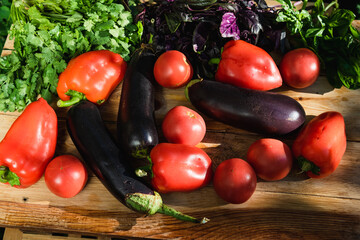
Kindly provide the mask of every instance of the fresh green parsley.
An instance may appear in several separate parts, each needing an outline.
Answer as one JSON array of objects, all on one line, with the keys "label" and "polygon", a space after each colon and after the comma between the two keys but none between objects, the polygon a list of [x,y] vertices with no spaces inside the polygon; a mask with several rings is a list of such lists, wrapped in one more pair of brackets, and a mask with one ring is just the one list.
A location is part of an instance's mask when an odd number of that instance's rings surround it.
[{"label": "fresh green parsley", "polygon": [[56,91],[59,74],[64,70],[71,59],[87,51],[105,49],[118,53],[128,62],[130,55],[140,42],[142,32],[138,30],[138,25],[134,24],[131,13],[122,3],[109,0],[102,0],[98,1],[92,0],[52,0],[48,1],[38,0],[14,0],[11,9],[11,17],[13,24],[9,33],[14,40],[14,50],[11,55],[0,58],[0,111],[21,111],[29,104],[41,96],[50,102],[57,96]]}]

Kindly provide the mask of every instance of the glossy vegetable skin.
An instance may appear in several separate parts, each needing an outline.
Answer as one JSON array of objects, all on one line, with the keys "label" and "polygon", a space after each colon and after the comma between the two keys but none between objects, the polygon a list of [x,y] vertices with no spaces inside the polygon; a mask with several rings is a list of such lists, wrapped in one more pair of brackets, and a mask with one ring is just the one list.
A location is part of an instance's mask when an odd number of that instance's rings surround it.
[{"label": "glossy vegetable skin", "polygon": [[189,145],[196,145],[202,141],[206,133],[206,124],[202,116],[195,111],[187,107],[183,106],[176,106],[169,110],[165,116],[162,123],[162,131],[166,139],[171,143],[175,143]]},{"label": "glossy vegetable skin", "polygon": [[282,85],[282,78],[278,68],[272,57],[267,52],[261,48],[242,40],[231,40],[225,44],[224,49],[221,55],[221,59],[215,75],[215,80],[225,83],[231,84],[235,86],[251,89],[261,90],[265,91],[277,88]]},{"label": "glossy vegetable skin", "polygon": [[321,114],[312,119],[299,133],[292,146],[292,152],[297,159],[300,166],[303,171],[307,172],[308,176],[314,178],[323,178],[328,176],[336,170],[345,152],[347,144],[346,140],[345,125],[344,118],[339,112],[329,111]]},{"label": "glossy vegetable skin", "polygon": [[187,85],[186,92],[187,97],[195,108],[209,117],[229,125],[246,130],[268,135],[282,135],[287,134],[299,128],[305,122],[305,111],[299,102],[288,96],[270,92],[241,88],[220,82],[207,80],[193,80]]},{"label": "glossy vegetable skin", "polygon": [[287,85],[295,88],[299,88],[299,89],[308,87],[312,85],[317,79],[319,75],[320,71],[320,62],[317,56],[314,52],[309,49],[305,48],[299,48],[288,52],[285,54],[280,63],[279,68],[281,74],[284,81]]},{"label": "glossy vegetable skin", "polygon": [[44,176],[45,182],[49,190],[56,195],[60,197],[67,198],[71,198],[78,194],[83,189],[86,184],[88,178],[88,174],[86,169],[82,162],[77,157],[70,155],[60,155],[53,159],[46,167]]},{"label": "glossy vegetable skin", "polygon": [[208,184],[212,178],[212,162],[209,156],[201,149],[194,146],[190,146],[182,144],[160,143],[152,149],[150,156],[152,163],[152,171],[153,173],[152,184],[155,189],[161,193],[182,191],[182,192],[195,190]]},{"label": "glossy vegetable skin", "polygon": [[131,209],[138,212],[151,215],[157,213],[163,213],[185,221],[201,223],[206,222],[183,214],[163,204],[161,196],[150,188],[137,178],[134,172],[128,165],[128,156],[118,147],[103,121],[98,107],[94,104],[87,101],[83,101],[71,107],[68,112],[67,121],[67,128],[74,143],[81,155],[85,163],[99,179],[109,191],[115,197],[126,206]]},{"label": "glossy vegetable skin", "polygon": [[146,158],[154,146],[158,144],[158,134],[154,115],[155,107],[155,82],[153,72],[153,70],[156,58],[152,49],[144,47],[137,50],[133,55],[128,67],[123,81],[121,97],[119,107],[117,122],[117,135],[123,149],[135,158]]},{"label": "glossy vegetable skin", "polygon": [[179,51],[175,50],[170,50],[161,54],[156,61],[154,67],[154,72],[155,80],[162,86],[168,88],[178,88],[184,86],[187,82],[191,80],[193,73],[193,69],[189,61],[183,53]]},{"label": "glossy vegetable skin", "polygon": [[65,71],[60,74],[57,88],[57,92],[60,99],[58,102],[58,107],[67,107],[86,99],[94,103],[101,104],[108,99],[109,96],[122,80],[126,70],[127,64],[119,54],[106,50],[97,50],[84,53],[70,60]]},{"label": "glossy vegetable skin", "polygon": [[224,200],[230,203],[237,204],[243,203],[250,199],[255,191],[257,183],[256,173],[253,169],[247,162],[242,159],[236,158],[231,158],[233,159],[228,159],[220,163],[218,167],[216,168],[213,181],[214,188],[217,194]]},{"label": "glossy vegetable skin", "polygon": [[48,163],[53,157],[56,148],[58,131],[58,123],[57,116],[54,110],[43,98],[39,98],[37,101],[30,103],[12,125],[1,142],[0,145],[0,181],[14,186],[20,188],[26,188],[37,182],[42,176]]},{"label": "glossy vegetable skin", "polygon": [[252,143],[248,150],[246,159],[249,164],[253,167],[258,177],[259,177],[267,181],[274,181],[282,179],[288,175],[292,167],[293,163],[293,159],[292,152],[288,145],[281,141],[277,139],[269,138],[262,138]]}]

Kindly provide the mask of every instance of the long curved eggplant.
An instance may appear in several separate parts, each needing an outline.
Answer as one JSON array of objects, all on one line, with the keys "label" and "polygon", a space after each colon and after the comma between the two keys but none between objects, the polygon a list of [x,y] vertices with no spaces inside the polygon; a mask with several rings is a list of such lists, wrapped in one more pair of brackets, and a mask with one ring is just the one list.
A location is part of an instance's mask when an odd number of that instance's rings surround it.
[{"label": "long curved eggplant", "polygon": [[153,72],[156,56],[150,47],[144,47],[135,51],[129,64],[126,71],[123,82],[117,121],[118,139],[122,147],[133,157],[139,159],[147,157],[154,146],[158,144],[158,134],[154,115],[155,109],[155,82]]},{"label": "long curved eggplant", "polygon": [[117,145],[103,122],[99,109],[96,105],[88,101],[84,101],[71,107],[68,112],[67,119],[67,129],[75,145],[82,157],[85,163],[94,173],[104,185],[112,194],[116,198],[126,206],[131,209],[138,212],[148,214],[162,213],[176,218],[185,221],[200,223],[204,223],[208,220],[206,218],[199,220],[193,217],[181,213],[163,204],[161,196],[152,190],[136,177],[134,173],[127,164],[127,156]]},{"label": "long curved eggplant", "polygon": [[306,116],[303,107],[294,99],[286,95],[270,92],[241,88],[220,82],[208,80],[192,80],[186,88],[186,93],[187,97],[195,108],[209,117],[229,125],[246,130],[268,135],[284,135],[296,130],[305,122]]}]

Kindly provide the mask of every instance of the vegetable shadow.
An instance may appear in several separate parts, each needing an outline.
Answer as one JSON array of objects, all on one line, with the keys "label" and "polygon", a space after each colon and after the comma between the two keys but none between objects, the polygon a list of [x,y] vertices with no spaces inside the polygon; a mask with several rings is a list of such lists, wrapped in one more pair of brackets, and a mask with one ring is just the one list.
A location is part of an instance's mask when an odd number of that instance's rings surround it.
[{"label": "vegetable shadow", "polygon": [[[349,213],[341,213],[334,211],[324,211],[322,207],[302,199],[284,196],[271,202],[272,208],[263,208],[259,205],[258,208],[234,208],[218,210],[210,216],[211,220],[208,227],[211,228],[213,224],[221,223],[226,226],[231,224],[233,227],[230,231],[223,234],[224,239],[230,239],[235,236],[241,236],[245,239],[257,239],[257,237],[263,239],[356,239],[360,239],[360,227],[360,217]],[[292,208],[287,208],[290,204]]]},{"label": "vegetable shadow", "polygon": [[284,82],[282,86],[276,89],[270,90],[272,92],[278,93],[282,93],[288,91],[292,91],[297,93],[301,93],[314,94],[323,95],[332,91],[335,89],[328,81],[325,77],[321,76],[310,86],[305,88],[299,89],[288,86]]},{"label": "vegetable shadow", "polygon": [[[82,226],[78,228],[95,234],[100,233],[113,233],[117,231],[126,231],[131,230],[133,226],[137,225],[137,218],[143,217],[144,215],[139,213],[127,211],[126,212],[114,211],[94,210],[84,209],[78,206],[68,206],[66,207],[58,207],[62,210],[72,216],[76,216],[72,220],[67,219],[71,221],[75,221],[71,224],[82,224],[85,222],[81,219],[89,219],[84,221],[86,222],[84,223],[92,221],[91,226]],[[121,204],[119,201],[119,207]],[[78,219],[78,222],[75,220]],[[96,227],[93,226],[96,225]]]},{"label": "vegetable shadow", "polygon": [[[221,132],[216,131],[208,132],[203,141],[209,144],[212,147],[208,147],[201,148],[211,157],[213,164],[213,171],[215,171],[217,166],[222,162],[227,159],[234,158],[240,158],[246,160],[247,151],[251,145],[256,141],[263,138],[272,138],[277,139],[287,144],[289,148],[291,148],[295,139],[299,132],[310,120],[315,117],[312,115],[308,115],[303,125],[293,132],[285,135],[278,136],[257,134],[244,131],[245,132]],[[302,172],[297,163],[294,157],[292,168],[289,174],[284,178],[279,181],[303,181],[309,178],[306,174]],[[259,178],[258,177],[258,182],[265,181]]]}]

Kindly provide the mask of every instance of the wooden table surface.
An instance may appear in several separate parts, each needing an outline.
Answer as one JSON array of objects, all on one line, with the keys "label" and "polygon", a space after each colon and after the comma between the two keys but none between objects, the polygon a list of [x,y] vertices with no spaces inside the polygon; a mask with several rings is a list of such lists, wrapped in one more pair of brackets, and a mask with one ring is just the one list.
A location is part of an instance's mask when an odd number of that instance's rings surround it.
[{"label": "wooden table surface", "polygon": [[[43,178],[34,185],[26,189],[16,189],[4,184],[0,184],[0,226],[51,232],[82,233],[88,235],[105,235],[128,238],[171,239],[360,239],[360,90],[334,89],[328,83],[325,77],[320,77],[314,85],[302,90],[294,90],[287,87],[282,87],[276,91],[290,96],[299,101],[305,109],[308,120],[323,112],[332,110],[341,112],[345,118],[347,138],[347,149],[337,170],[329,177],[322,179],[308,179],[295,167],[285,179],[274,182],[266,182],[259,179],[255,193],[246,203],[236,205],[226,203],[217,196],[211,184],[208,186],[190,193],[178,193],[162,194],[165,203],[185,213],[198,217],[209,217],[211,222],[201,225],[183,222],[160,214],[146,217],[128,209],[115,199],[91,172],[88,183],[82,192],[73,198],[65,199],[56,196],[47,189]],[[214,168],[225,159],[236,157],[245,158],[248,147],[256,140],[263,136],[227,126],[205,117],[207,125],[207,132],[203,141],[199,146],[205,150],[214,162]],[[174,90],[163,89],[164,103],[156,112],[158,126],[168,110],[177,105],[182,105],[193,108],[184,95],[183,88]],[[80,157],[65,128],[66,109],[55,108],[58,115],[59,125],[59,133],[56,154],[73,154]],[[121,84],[101,109],[104,120],[111,131],[115,134],[118,105],[121,93]],[[0,140],[4,137],[13,122],[21,113],[0,113]],[[285,138],[279,138],[291,146],[295,136],[289,136]],[[11,48],[12,42],[7,40],[6,47]],[[11,53],[4,50],[3,54]]]}]

